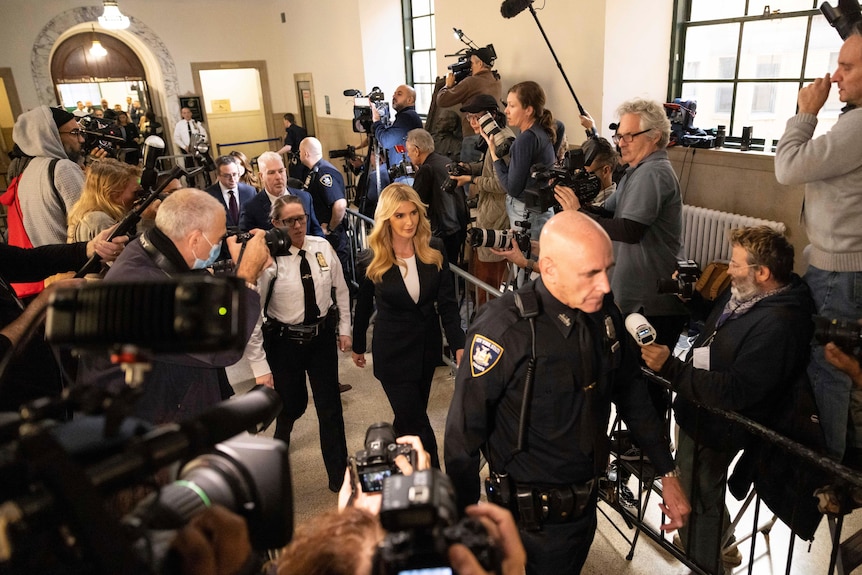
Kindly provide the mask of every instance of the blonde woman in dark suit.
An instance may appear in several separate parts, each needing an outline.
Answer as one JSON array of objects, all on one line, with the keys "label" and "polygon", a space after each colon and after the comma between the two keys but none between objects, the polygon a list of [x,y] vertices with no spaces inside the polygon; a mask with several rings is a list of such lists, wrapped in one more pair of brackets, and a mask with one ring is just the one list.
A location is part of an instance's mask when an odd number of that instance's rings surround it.
[{"label": "blonde woman in dark suit", "polygon": [[377,313],[372,348],[374,356],[374,375],[382,384],[394,413],[393,425],[397,435],[417,435],[430,454],[433,466],[439,467],[437,444],[427,413],[427,408],[434,371],[440,363],[442,349],[441,318],[450,348],[455,352],[456,363],[460,363],[465,341],[454,291],[454,280],[440,240],[432,237],[426,209],[415,190],[402,182],[385,187],[380,196],[375,214],[376,223],[369,237],[372,256],[358,295],[354,318],[353,361],[359,367],[365,367],[366,333],[376,300]]}]

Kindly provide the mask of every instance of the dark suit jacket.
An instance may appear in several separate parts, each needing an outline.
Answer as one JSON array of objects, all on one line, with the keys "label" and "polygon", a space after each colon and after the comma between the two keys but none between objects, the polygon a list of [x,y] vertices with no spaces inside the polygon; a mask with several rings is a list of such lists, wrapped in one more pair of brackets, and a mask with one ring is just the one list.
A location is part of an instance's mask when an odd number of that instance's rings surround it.
[{"label": "dark suit jacket", "polygon": [[[206,188],[205,191],[218,200],[225,208],[227,216],[227,227],[233,227],[239,226],[240,221],[231,221],[230,214],[219,184],[217,181],[215,184]],[[257,192],[254,187],[241,182],[237,184],[238,193],[237,204],[240,214],[242,210],[242,206],[253,198]]]},{"label": "dark suit jacket", "polygon": [[[465,335],[461,327],[460,316],[455,294],[454,281],[441,240],[432,237],[431,246],[444,254],[443,268],[438,270],[434,264],[426,264],[416,258],[420,281],[420,295],[418,303],[414,303],[407,290],[398,267],[394,266],[385,272],[380,282],[375,284],[365,277],[360,287],[354,316],[353,349],[356,353],[366,353],[366,333],[376,299],[377,315],[372,343],[374,358],[374,374],[379,380],[408,379],[412,380],[421,378],[421,365],[437,365],[441,359],[442,349],[441,318],[451,350],[464,348]],[[414,370],[411,374],[405,373],[407,369]]]},{"label": "dark suit jacket", "polygon": [[[242,204],[239,227],[244,231],[255,229],[269,230],[273,227],[270,217],[271,204],[269,197],[265,191],[261,191],[249,200]],[[307,192],[288,187],[289,193],[300,198],[305,211],[308,215],[307,234],[324,237],[323,231],[314,213],[311,195]]]}]

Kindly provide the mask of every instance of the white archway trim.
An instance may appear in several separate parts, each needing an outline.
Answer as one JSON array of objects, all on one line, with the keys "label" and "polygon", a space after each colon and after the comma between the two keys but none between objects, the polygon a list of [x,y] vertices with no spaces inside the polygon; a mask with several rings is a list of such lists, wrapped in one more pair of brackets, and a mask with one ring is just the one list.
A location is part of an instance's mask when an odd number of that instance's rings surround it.
[{"label": "white archway trim", "polygon": [[[112,35],[127,44],[138,56],[144,66],[157,114],[169,120],[166,125],[172,125],[179,121],[178,81],[175,64],[167,48],[155,32],[137,18],[130,15],[131,25],[127,30],[110,31],[99,28],[100,33]],[[88,30],[96,22],[102,11],[102,6],[74,8],[56,15],[41,29],[31,52],[31,73],[40,103],[51,106],[57,104],[50,69],[51,56],[55,47],[68,36]]]}]

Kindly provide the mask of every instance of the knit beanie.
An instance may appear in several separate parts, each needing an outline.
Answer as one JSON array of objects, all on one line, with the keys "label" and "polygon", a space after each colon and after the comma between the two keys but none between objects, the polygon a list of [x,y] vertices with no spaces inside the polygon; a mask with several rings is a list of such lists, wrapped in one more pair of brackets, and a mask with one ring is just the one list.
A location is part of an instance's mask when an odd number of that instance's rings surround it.
[{"label": "knit beanie", "polygon": [[59,128],[70,121],[75,119],[74,115],[63,108],[57,107],[51,107],[50,109],[52,113],[54,122],[58,128]]}]

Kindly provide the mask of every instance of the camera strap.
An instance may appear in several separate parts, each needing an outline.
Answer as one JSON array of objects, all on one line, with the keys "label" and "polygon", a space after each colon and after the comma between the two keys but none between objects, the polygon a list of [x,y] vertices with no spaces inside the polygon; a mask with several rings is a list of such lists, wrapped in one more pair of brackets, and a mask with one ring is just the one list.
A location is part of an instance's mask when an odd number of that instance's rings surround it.
[{"label": "camera strap", "polygon": [[141,246],[157,267],[163,271],[169,276],[177,274],[189,272],[188,266],[184,264],[185,269],[179,266],[165,251],[172,249],[176,252],[176,248],[167,236],[157,228],[152,228],[141,234],[140,239]]}]

